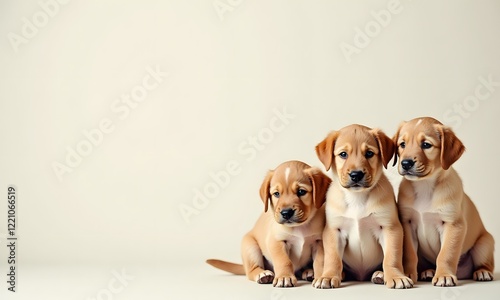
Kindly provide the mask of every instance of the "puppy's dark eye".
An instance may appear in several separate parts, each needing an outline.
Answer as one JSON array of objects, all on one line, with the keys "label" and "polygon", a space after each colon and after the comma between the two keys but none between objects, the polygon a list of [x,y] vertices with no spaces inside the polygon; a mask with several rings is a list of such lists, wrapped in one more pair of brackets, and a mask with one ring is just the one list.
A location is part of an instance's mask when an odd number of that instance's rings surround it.
[{"label": "puppy's dark eye", "polygon": [[299,189],[297,192],[297,194],[299,197],[304,196],[307,192],[307,191],[303,189]]},{"label": "puppy's dark eye", "polygon": [[348,158],[346,157],[348,156],[346,152],[345,151],[340,153],[339,152],[339,156],[344,159]]},{"label": "puppy's dark eye", "polygon": [[374,152],[370,150],[369,150],[365,153],[365,157],[368,159],[373,157],[374,156]]},{"label": "puppy's dark eye", "polygon": [[432,147],[432,144],[431,144],[427,142],[423,142],[421,146],[423,150],[424,149],[428,149]]},{"label": "puppy's dark eye", "polygon": [[401,142],[399,145],[400,147],[404,149],[405,147],[405,142]]},{"label": "puppy's dark eye", "polygon": [[280,197],[280,193],[278,192],[274,192],[273,195],[274,197],[279,198]]}]

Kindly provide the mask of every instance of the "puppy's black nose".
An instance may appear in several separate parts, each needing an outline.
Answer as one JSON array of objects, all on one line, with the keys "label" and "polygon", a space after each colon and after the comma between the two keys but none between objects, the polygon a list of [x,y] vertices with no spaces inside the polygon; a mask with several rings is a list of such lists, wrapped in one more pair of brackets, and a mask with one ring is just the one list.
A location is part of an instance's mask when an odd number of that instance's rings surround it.
[{"label": "puppy's black nose", "polygon": [[288,220],[294,215],[295,211],[296,210],[289,208],[291,209],[285,209],[281,210],[280,214],[282,215],[283,219]]},{"label": "puppy's black nose", "polygon": [[414,166],[415,162],[411,159],[405,159],[401,161],[401,165],[404,170],[408,170],[412,168]]},{"label": "puppy's black nose", "polygon": [[365,174],[364,172],[360,171],[353,171],[349,173],[349,175],[352,181],[356,183],[360,182],[363,178]]}]

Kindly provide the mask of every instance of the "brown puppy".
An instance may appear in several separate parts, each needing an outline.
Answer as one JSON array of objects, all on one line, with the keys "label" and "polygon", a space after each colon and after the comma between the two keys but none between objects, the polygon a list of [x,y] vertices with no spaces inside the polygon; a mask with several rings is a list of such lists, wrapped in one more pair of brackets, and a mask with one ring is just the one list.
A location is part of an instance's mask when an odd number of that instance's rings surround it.
[{"label": "brown puppy", "polygon": [[494,240],[484,227],[476,208],[470,199],[464,192],[460,177],[451,166],[466,151],[462,143],[449,128],[432,118],[424,117],[402,123],[393,139],[398,146],[394,164],[400,156],[399,173],[404,176],[399,188],[398,207],[405,233],[404,248],[404,270],[414,281],[420,272],[422,280],[431,280],[435,286],[456,286],[458,278],[470,278],[481,281],[489,281],[493,279],[494,261]]},{"label": "brown puppy", "polygon": [[[334,178],[327,195],[326,212],[326,224],[323,236],[325,259],[323,274],[312,282],[316,288],[335,288],[340,286],[343,268],[347,277],[356,280],[367,280],[371,277],[372,282],[380,284],[385,283],[388,288],[409,288],[413,286],[412,280],[404,275],[402,263],[403,230],[398,218],[394,192],[392,186],[383,172],[382,166],[386,167],[394,153],[394,145],[392,140],[379,130],[359,125],[350,125],[338,131],[331,132],[316,148],[317,154],[327,171],[332,167]],[[378,271],[382,265],[383,272]]]},{"label": "brown puppy", "polygon": [[[312,168],[303,162],[295,161],[289,161],[280,165],[274,170],[268,172],[260,189],[260,195],[264,203],[265,209],[252,230],[244,236],[241,247],[243,265],[234,264],[218,260],[207,260],[208,263],[215,267],[235,274],[242,275],[246,274],[249,279],[261,283],[272,283],[277,287],[291,287],[296,285],[297,281],[295,274],[303,270],[302,279],[312,281],[314,274],[321,274],[323,265],[323,256],[322,233],[325,221],[324,206],[326,192],[331,182],[330,178],[317,168]],[[313,267],[314,271],[310,270],[311,264],[314,259]],[[271,210],[267,211],[270,205]]]}]

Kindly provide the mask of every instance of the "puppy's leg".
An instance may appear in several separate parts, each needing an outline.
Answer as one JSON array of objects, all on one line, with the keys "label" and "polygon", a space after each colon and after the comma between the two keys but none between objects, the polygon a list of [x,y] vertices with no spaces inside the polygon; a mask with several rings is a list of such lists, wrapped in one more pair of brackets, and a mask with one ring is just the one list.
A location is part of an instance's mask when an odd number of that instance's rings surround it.
[{"label": "puppy's leg", "polygon": [[313,281],[315,277],[316,278],[322,275],[323,271],[324,261],[324,249],[322,240],[317,240],[313,245],[312,254],[313,252],[313,277],[309,280],[309,276],[306,280],[311,281]]},{"label": "puppy's leg", "polygon": [[311,244],[312,262],[312,269],[308,268],[303,271],[301,275],[302,280],[304,280],[312,282],[315,277],[321,276],[323,270],[324,258],[324,254],[323,245],[321,240],[317,240]]},{"label": "puppy's leg", "polygon": [[293,264],[289,257],[288,251],[286,247],[286,241],[273,241],[269,243],[269,247],[271,258],[273,262],[274,268],[276,275],[273,281],[273,286],[278,287],[292,287],[296,286],[297,280],[294,274],[294,269]]},{"label": "puppy's leg", "polygon": [[444,220],[441,245],[442,245],[436,261],[436,272],[432,280],[432,284],[435,286],[456,286],[457,282],[457,277],[456,275],[462,247],[465,237],[465,230],[466,230],[463,218],[462,218],[453,222],[445,222]]},{"label": "puppy's leg", "polygon": [[403,268],[405,275],[411,278],[414,283],[416,283],[418,278],[418,265],[419,261],[417,253],[418,249],[417,228],[418,223],[414,221],[412,222],[414,212],[413,203],[414,194],[413,187],[407,181],[403,181],[400,186],[398,196],[397,207],[399,216],[403,230]]},{"label": "puppy's leg", "polygon": [[313,287],[323,289],[330,288],[336,288],[340,286],[342,275],[342,258],[346,243],[346,239],[341,237],[341,232],[337,229],[326,226],[323,233],[324,262],[323,271],[321,275],[315,276],[313,283]]},{"label": "puppy's leg", "polygon": [[489,281],[493,280],[494,260],[494,240],[491,234],[485,231],[481,236],[476,242],[471,251],[472,258],[474,263],[474,268],[473,279],[477,281]]},{"label": "puppy's leg", "polygon": [[402,219],[403,233],[403,268],[405,275],[409,277],[416,284],[418,277],[418,273],[417,269],[418,261],[417,251],[418,243],[416,236],[416,232],[413,230],[412,225],[410,220],[406,221]]},{"label": "puppy's leg", "polygon": [[256,282],[260,284],[265,284],[272,283],[274,278],[274,274],[272,271],[264,269],[264,258],[261,250],[257,242],[253,236],[246,234],[243,239],[241,249],[243,263],[248,279]]},{"label": "puppy's leg", "polygon": [[403,256],[403,229],[397,218],[393,223],[382,227],[382,232],[381,245],[383,249],[384,255],[383,263],[384,281],[388,288],[404,289],[413,287],[413,280],[404,275],[402,262]]},{"label": "puppy's leg", "polygon": [[324,249],[323,242],[324,241],[320,240],[316,242],[316,251],[314,256],[313,254],[313,268],[315,277],[318,277],[322,275],[324,267]]}]

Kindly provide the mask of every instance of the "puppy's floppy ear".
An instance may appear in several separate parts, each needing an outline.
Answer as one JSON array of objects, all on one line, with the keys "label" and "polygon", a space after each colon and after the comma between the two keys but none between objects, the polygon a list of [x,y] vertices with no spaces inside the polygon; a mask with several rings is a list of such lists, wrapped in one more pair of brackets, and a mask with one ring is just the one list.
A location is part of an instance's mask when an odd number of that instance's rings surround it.
[{"label": "puppy's floppy ear", "polygon": [[394,156],[393,167],[396,166],[398,157],[398,142],[400,131],[402,127],[406,122],[402,122],[399,126],[396,133],[392,138],[394,146]]},{"label": "puppy's floppy ear", "polygon": [[319,169],[314,167],[307,169],[303,171],[308,175],[313,187],[312,196],[313,194],[313,202],[316,208],[320,208],[324,204],[326,200],[326,194],[332,180]]},{"label": "puppy's floppy ear", "polygon": [[268,171],[268,172],[260,188],[260,196],[264,204],[264,212],[267,212],[268,208],[268,204],[271,200],[270,189],[270,183],[274,173],[274,171]]},{"label": "puppy's floppy ear", "polygon": [[388,137],[385,133],[378,129],[373,129],[372,132],[378,144],[379,149],[381,154],[382,161],[384,168],[387,168],[388,163],[389,163],[393,156],[395,151],[395,144],[392,139]]},{"label": "puppy's floppy ear", "polygon": [[332,165],[333,161],[333,153],[335,142],[339,135],[339,131],[331,131],[325,139],[318,144],[315,149],[318,157],[325,167],[327,172],[329,170]]},{"label": "puppy's floppy ear", "polygon": [[437,124],[435,126],[440,136],[441,142],[441,165],[444,170],[447,170],[452,164],[458,160],[465,151],[465,147],[461,141],[459,140],[451,129],[445,126]]}]

